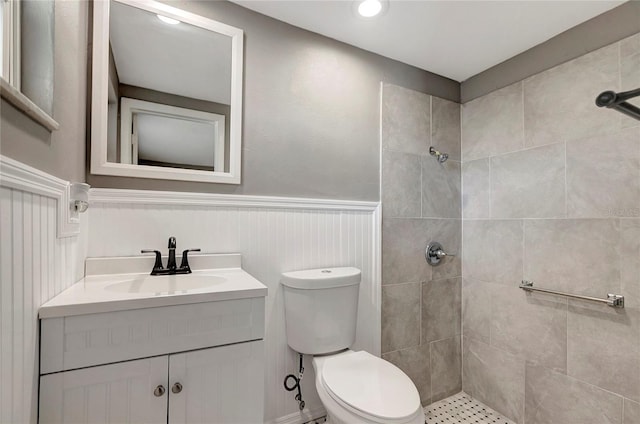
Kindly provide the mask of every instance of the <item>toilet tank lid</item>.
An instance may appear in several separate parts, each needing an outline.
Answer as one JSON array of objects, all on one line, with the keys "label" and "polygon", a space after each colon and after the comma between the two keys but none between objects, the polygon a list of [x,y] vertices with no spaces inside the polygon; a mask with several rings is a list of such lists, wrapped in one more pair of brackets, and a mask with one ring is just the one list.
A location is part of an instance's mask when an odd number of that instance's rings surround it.
[{"label": "toilet tank lid", "polygon": [[345,286],[355,285],[360,283],[361,279],[361,273],[360,269],[353,267],[339,267],[335,268],[324,268],[286,272],[282,274],[281,283],[288,287],[300,289],[324,289]]}]

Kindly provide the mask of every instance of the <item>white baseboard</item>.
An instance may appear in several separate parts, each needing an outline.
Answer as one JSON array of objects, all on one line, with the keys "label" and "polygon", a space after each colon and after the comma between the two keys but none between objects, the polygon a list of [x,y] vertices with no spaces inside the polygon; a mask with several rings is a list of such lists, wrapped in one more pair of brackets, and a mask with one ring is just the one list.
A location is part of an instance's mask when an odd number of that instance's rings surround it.
[{"label": "white baseboard", "polygon": [[292,413],[285,416],[274,419],[275,420],[268,421],[264,424],[300,424],[307,423],[311,421],[319,419],[326,416],[326,412],[324,408],[319,408],[314,410],[304,409],[303,411],[297,412]]}]

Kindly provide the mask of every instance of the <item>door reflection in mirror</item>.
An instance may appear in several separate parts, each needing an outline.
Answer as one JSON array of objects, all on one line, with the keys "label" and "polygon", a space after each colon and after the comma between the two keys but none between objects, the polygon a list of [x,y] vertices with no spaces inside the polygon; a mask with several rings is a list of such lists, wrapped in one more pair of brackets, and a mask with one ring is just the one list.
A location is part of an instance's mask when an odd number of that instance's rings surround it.
[{"label": "door reflection in mirror", "polygon": [[120,163],[214,171],[224,169],[228,158],[228,148],[225,148],[225,116],[128,98],[121,98]]}]

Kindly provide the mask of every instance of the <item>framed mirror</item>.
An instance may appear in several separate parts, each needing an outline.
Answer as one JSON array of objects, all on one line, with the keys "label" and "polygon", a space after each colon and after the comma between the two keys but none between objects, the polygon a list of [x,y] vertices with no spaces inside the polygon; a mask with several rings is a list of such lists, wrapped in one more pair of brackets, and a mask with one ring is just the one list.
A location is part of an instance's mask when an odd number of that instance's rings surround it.
[{"label": "framed mirror", "polygon": [[107,0],[94,2],[92,89],[91,116],[91,174],[239,184],[241,171],[242,86],[243,64],[243,30],[151,0]]}]

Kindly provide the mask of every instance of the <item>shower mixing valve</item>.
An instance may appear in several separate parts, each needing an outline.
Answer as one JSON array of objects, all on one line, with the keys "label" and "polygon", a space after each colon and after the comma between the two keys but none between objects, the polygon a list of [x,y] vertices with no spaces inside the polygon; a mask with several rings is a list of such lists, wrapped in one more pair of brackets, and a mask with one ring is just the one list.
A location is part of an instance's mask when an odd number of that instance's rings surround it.
[{"label": "shower mixing valve", "polygon": [[427,245],[425,252],[425,257],[428,264],[432,266],[436,266],[440,264],[443,259],[448,256],[456,256],[450,253],[446,253],[443,249],[442,245],[438,242],[432,242]]}]

